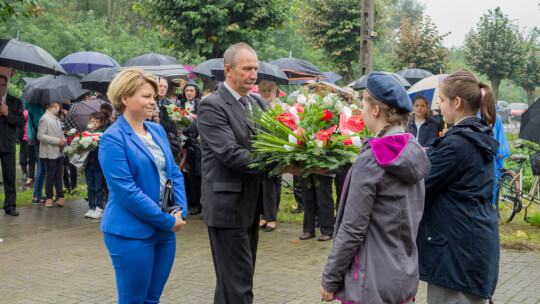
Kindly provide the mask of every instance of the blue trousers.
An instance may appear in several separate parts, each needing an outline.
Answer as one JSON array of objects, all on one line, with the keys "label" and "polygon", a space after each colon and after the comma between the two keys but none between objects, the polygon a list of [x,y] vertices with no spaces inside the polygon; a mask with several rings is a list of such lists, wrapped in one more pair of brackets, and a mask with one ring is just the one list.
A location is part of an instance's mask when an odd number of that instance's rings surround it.
[{"label": "blue trousers", "polygon": [[33,198],[42,198],[42,190],[45,182],[46,172],[45,164],[43,159],[39,157],[39,143],[35,144],[37,156],[38,164],[38,168],[37,173],[35,177],[34,188]]},{"label": "blue trousers", "polygon": [[146,239],[137,239],[127,238],[107,233],[104,233],[104,240],[110,254],[115,271],[118,295],[118,304],[137,304],[158,303],[163,290],[172,268],[174,260],[176,248],[176,240],[174,232],[157,230],[152,236]]},{"label": "blue trousers", "polygon": [[104,194],[103,179],[103,174],[101,170],[99,170],[93,166],[88,165],[85,169],[85,174],[87,186],[88,194],[89,209],[95,210],[96,207],[103,209]]}]

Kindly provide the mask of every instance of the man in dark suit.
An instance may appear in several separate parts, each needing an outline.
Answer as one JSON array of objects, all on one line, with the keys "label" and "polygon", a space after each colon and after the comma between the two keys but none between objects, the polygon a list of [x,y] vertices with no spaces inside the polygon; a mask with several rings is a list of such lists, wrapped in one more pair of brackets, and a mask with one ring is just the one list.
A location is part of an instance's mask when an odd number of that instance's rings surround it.
[{"label": "man in dark suit", "polygon": [[207,226],[217,280],[214,301],[219,304],[245,304],[254,302],[252,290],[258,240],[258,224],[262,203],[261,180],[262,172],[248,166],[255,161],[252,157],[252,137],[258,126],[248,119],[248,114],[266,109],[269,105],[264,99],[248,94],[257,79],[258,61],[255,51],[244,42],[229,47],[224,54],[224,69],[226,80],[215,93],[201,101],[198,111],[198,126],[200,131],[202,158],[202,194],[204,222]]},{"label": "man in dark suit", "polygon": [[159,91],[156,97],[156,111],[157,116],[152,116],[151,121],[158,123],[162,126],[167,134],[171,133],[176,135],[177,131],[177,127],[176,124],[170,121],[167,110],[165,106],[172,104],[172,102],[170,99],[166,98],[166,94],[168,89],[168,81],[164,78],[158,78],[159,87]]},{"label": "man in dark suit", "polygon": [[2,172],[2,176],[4,183],[4,190],[5,194],[4,209],[6,214],[14,216],[18,216],[16,209],[16,188],[15,184],[16,174],[15,145],[17,128],[24,128],[25,122],[23,111],[23,105],[20,99],[7,94],[8,79],[4,75],[0,75],[0,94],[1,98],[0,103],[0,157]]}]

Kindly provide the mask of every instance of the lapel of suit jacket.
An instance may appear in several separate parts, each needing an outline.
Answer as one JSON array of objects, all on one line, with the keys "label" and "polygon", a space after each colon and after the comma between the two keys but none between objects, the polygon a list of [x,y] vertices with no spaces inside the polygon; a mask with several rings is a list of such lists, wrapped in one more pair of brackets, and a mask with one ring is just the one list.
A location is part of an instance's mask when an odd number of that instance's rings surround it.
[{"label": "lapel of suit jacket", "polygon": [[[128,136],[152,161],[156,169],[157,169],[157,164],[153,155],[148,148],[142,141],[122,115],[120,115],[117,122],[119,122]],[[148,127],[147,130],[149,130]]]},{"label": "lapel of suit jacket", "polygon": [[233,113],[237,116],[249,127],[253,134],[255,134],[255,130],[253,125],[249,122],[245,111],[243,107],[241,106],[239,101],[234,98],[234,97],[223,84],[222,84],[218,90],[219,94],[223,97],[224,101],[230,105],[233,112]]}]

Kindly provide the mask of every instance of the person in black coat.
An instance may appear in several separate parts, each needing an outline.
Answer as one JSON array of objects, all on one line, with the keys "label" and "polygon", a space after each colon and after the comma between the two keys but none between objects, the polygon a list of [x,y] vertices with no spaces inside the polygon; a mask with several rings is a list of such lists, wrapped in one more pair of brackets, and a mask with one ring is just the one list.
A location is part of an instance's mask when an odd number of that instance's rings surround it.
[{"label": "person in black coat", "polygon": [[415,99],[413,107],[414,114],[411,118],[407,127],[407,132],[411,133],[418,141],[422,147],[426,148],[430,146],[434,139],[436,139],[439,135],[439,128],[437,122],[433,119],[428,116],[429,101],[425,97],[421,96]]},{"label": "person in black coat", "polygon": [[3,207],[7,215],[18,216],[16,209],[16,163],[15,152],[16,132],[17,128],[24,128],[25,124],[25,120],[23,112],[23,105],[21,100],[7,93],[8,80],[6,76],[0,74],[0,94],[1,98],[0,103],[0,157],[2,172],[2,176],[4,187],[5,199]]},{"label": "person in black coat", "polygon": [[177,134],[177,128],[176,124],[169,119],[168,112],[165,106],[169,105],[173,103],[170,99],[166,98],[166,94],[168,89],[168,81],[164,78],[158,78],[159,87],[159,91],[155,99],[156,101],[156,108],[150,120],[151,121],[158,123],[162,126],[167,134]]},{"label": "person in black coat", "polygon": [[258,245],[259,217],[262,205],[261,179],[265,173],[249,166],[258,161],[252,157],[253,148],[252,144],[253,136],[259,127],[247,117],[252,113],[264,110],[269,107],[268,102],[257,96],[249,94],[257,78],[258,59],[254,50],[244,42],[229,47],[224,53],[224,69],[226,80],[215,93],[206,97],[201,103],[198,110],[198,127],[200,132],[201,146],[203,218],[207,226],[216,276],[216,287],[214,297],[214,304],[253,304],[253,279]]},{"label": "person in black coat", "polygon": [[[469,70],[462,70],[449,75],[443,82],[440,93],[442,98],[440,106],[445,121],[455,124],[444,135],[436,140],[427,152],[431,163],[431,171],[425,179],[426,203],[417,238],[417,245],[419,253],[419,269],[420,279],[428,283],[427,302],[431,304],[444,303],[484,303],[493,296],[498,279],[500,248],[497,213],[492,204],[494,181],[494,162],[499,144],[493,137],[492,127],[495,123],[496,115],[493,91],[487,84],[480,82]],[[483,118],[476,117],[479,110]]]}]

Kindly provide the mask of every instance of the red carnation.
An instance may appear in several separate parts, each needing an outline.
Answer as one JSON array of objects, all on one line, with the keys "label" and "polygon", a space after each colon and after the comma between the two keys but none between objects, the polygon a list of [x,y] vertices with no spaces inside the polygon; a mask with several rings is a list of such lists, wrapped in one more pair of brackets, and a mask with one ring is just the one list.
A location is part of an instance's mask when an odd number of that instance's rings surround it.
[{"label": "red carnation", "polygon": [[333,118],[333,114],[328,110],[324,110],[323,113],[325,114],[321,119],[321,120],[328,121],[332,119]]},{"label": "red carnation", "polygon": [[280,114],[276,119],[284,124],[294,130],[297,130],[298,128],[295,121],[295,116],[291,113],[282,113],[284,114]]},{"label": "red carnation", "polygon": [[176,112],[180,111],[179,110],[178,106],[177,108],[176,106],[173,111]]},{"label": "red carnation", "polygon": [[364,122],[362,117],[363,116],[359,114],[357,115],[351,116],[348,120],[347,118],[346,127],[347,129],[353,132],[361,132],[364,128]]},{"label": "red carnation", "polygon": [[337,127],[338,126],[334,126],[326,130],[322,130],[316,133],[315,136],[317,140],[322,141],[324,141],[325,146],[330,138],[330,137]]},{"label": "red carnation", "polygon": [[304,113],[304,107],[301,105],[297,103],[292,106],[292,107],[296,108],[297,112],[300,113]]},{"label": "red carnation", "polygon": [[71,144],[72,140],[72,138],[68,137],[66,140],[67,143],[70,144]]}]

